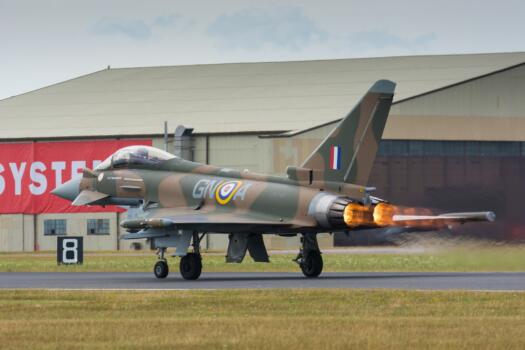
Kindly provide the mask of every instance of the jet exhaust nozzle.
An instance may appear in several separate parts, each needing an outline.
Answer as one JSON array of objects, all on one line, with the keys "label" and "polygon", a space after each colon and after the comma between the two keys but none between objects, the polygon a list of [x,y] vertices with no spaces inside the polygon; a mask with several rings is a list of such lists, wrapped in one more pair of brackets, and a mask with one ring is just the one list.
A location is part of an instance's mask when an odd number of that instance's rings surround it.
[{"label": "jet exhaust nozzle", "polygon": [[374,225],[373,211],[373,207],[367,207],[360,204],[354,203],[350,203],[345,207],[343,215],[344,221],[347,226],[352,227]]},{"label": "jet exhaust nozzle", "polygon": [[373,212],[373,216],[374,222],[377,226],[382,226],[380,227],[392,225],[394,222],[393,217],[395,212],[395,208],[391,205],[386,203],[378,203],[374,208]]},{"label": "jet exhaust nozzle", "polygon": [[320,224],[328,228],[344,228],[348,227],[353,228],[361,226],[378,227],[382,227],[392,225],[394,221],[393,219],[395,210],[395,207],[390,204],[383,202],[376,202],[370,205],[366,205],[348,197],[338,197],[332,199],[325,204],[321,202],[314,214]]},{"label": "jet exhaust nozzle", "polygon": [[392,205],[385,203],[379,203],[375,205],[367,206],[355,203],[350,203],[345,208],[343,216],[345,224],[350,227],[367,226],[377,226],[381,227],[391,225],[393,222],[394,208]]}]

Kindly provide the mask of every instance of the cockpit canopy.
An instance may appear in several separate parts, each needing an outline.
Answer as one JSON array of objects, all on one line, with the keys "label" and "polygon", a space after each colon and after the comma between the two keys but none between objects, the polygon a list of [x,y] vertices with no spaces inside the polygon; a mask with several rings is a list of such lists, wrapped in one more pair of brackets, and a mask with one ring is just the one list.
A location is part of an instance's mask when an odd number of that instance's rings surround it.
[{"label": "cockpit canopy", "polygon": [[97,166],[95,171],[130,167],[134,165],[153,165],[158,164],[170,159],[177,158],[174,155],[156,148],[147,146],[128,146],[117,151]]}]

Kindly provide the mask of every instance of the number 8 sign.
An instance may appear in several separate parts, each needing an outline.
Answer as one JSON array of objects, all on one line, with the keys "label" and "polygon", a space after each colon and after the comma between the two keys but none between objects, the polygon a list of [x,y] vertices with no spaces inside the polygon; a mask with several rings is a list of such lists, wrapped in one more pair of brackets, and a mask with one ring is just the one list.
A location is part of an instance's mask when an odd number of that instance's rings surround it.
[{"label": "number 8 sign", "polygon": [[57,264],[83,264],[83,237],[57,237]]}]

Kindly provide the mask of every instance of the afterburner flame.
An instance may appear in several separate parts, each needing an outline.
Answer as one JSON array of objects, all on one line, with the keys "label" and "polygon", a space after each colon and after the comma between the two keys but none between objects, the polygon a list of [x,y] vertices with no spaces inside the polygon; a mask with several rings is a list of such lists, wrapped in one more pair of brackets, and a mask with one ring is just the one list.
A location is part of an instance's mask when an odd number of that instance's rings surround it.
[{"label": "afterburner flame", "polygon": [[373,225],[373,209],[370,207],[366,207],[362,205],[354,203],[350,203],[345,207],[344,214],[344,221],[348,227],[354,227],[368,225]]},{"label": "afterburner flame", "polygon": [[393,223],[393,217],[395,209],[394,206],[384,203],[378,203],[374,208],[373,215],[374,223],[379,226],[385,226],[392,225]]},{"label": "afterburner flame", "polygon": [[384,203],[380,203],[374,206],[365,206],[355,203],[350,203],[345,207],[343,216],[345,224],[350,227],[365,226],[379,226],[381,227],[391,225],[393,224],[393,217],[395,210],[394,206]]},{"label": "afterburner flame", "polygon": [[[395,206],[394,216],[431,216],[438,215],[428,208],[415,207],[411,207]],[[400,226],[406,226],[422,228],[431,228],[446,227],[446,222],[442,222],[436,223],[436,221],[431,219],[426,220],[405,220],[401,221],[396,219],[396,224]]]}]

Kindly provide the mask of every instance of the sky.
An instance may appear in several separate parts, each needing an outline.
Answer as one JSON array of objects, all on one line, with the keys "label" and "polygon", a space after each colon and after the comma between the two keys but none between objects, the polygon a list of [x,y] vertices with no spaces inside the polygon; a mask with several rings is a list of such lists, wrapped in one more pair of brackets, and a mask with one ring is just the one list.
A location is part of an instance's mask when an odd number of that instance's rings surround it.
[{"label": "sky", "polygon": [[106,68],[145,66],[324,59],[410,55],[501,52],[525,51],[525,2],[521,0],[440,0],[355,1],[351,0],[296,1],[250,0],[169,1],[99,0],[82,1],[70,0],[47,1],[0,0],[0,99],[15,95]]}]

